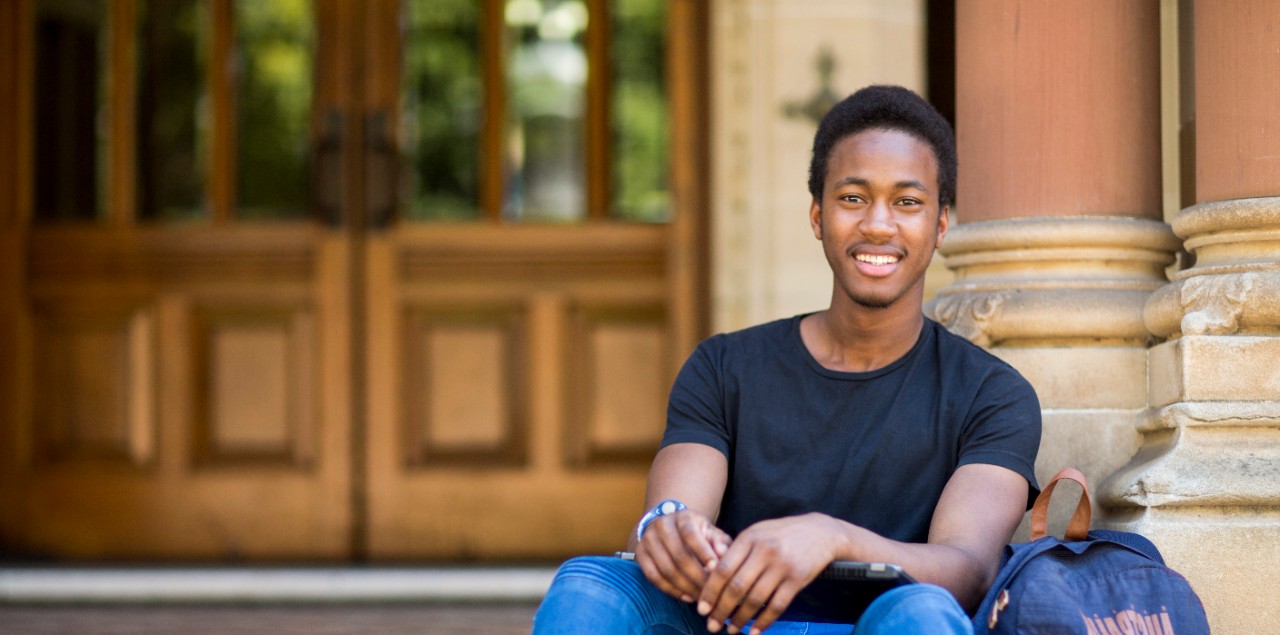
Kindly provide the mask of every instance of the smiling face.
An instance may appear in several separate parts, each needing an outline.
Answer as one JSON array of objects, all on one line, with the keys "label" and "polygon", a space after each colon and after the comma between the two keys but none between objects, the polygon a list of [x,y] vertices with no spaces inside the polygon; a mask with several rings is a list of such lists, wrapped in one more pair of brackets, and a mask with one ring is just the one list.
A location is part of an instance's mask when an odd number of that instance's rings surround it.
[{"label": "smiling face", "polygon": [[820,239],[835,278],[834,309],[848,300],[859,307],[876,309],[903,306],[918,312],[923,298],[924,274],[936,247],[940,244],[948,228],[947,208],[938,205],[937,160],[928,144],[907,133],[896,130],[870,129],[845,137],[833,147],[828,160],[822,199],[813,201],[809,217],[816,238]]}]

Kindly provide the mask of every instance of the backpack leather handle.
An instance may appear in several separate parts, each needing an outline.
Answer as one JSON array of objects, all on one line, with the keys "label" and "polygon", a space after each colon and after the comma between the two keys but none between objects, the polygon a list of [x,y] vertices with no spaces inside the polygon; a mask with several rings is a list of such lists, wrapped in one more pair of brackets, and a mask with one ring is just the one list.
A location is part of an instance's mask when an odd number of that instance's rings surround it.
[{"label": "backpack leather handle", "polygon": [[1076,469],[1068,467],[1058,472],[1043,489],[1034,502],[1031,513],[1030,537],[1032,541],[1047,536],[1047,518],[1050,499],[1058,481],[1066,479],[1077,482],[1082,489],[1079,501],[1063,537],[1067,540],[1072,541],[1086,540],[1091,521],[1091,503],[1087,482],[1083,474]]}]

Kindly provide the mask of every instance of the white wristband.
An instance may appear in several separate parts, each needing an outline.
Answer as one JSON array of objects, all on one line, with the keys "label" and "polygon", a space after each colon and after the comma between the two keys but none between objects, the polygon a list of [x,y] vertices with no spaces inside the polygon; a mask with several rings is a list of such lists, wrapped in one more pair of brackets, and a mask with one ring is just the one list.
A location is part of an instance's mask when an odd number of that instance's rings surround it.
[{"label": "white wristband", "polygon": [[644,532],[648,524],[658,517],[675,513],[679,511],[687,509],[686,505],[675,499],[667,499],[660,502],[651,510],[645,514],[639,522],[636,529],[636,539],[638,544],[641,540]]}]

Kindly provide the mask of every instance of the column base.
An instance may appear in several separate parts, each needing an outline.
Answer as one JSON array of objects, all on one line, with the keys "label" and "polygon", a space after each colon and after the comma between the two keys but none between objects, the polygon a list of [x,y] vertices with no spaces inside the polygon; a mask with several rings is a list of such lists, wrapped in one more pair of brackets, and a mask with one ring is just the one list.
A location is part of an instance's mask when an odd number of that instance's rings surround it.
[{"label": "column base", "polygon": [[[1035,473],[1042,483],[1063,467],[1079,468],[1094,486],[1129,460],[1141,444],[1133,422],[1147,405],[1147,348],[1152,338],[1142,322],[1143,305],[1152,292],[1166,282],[1165,270],[1180,242],[1165,223],[1128,217],[1081,217],[1020,218],[961,224],[951,229],[940,251],[957,276],[925,310],[951,330],[990,350],[1019,370],[1035,388],[1042,406],[1043,434]],[[1064,528],[1075,504],[1050,508],[1050,528]],[[1015,537],[1027,537],[1025,525]]]},{"label": "column base", "polygon": [[1186,576],[1202,598],[1214,633],[1280,632],[1280,606],[1274,601],[1280,584],[1280,197],[1207,202],[1181,211],[1172,226],[1195,256],[1195,266],[1172,275],[1172,281],[1153,294],[1143,310],[1148,331],[1169,340],[1151,349],[1148,356],[1149,407],[1137,421],[1143,445],[1131,462],[1104,483],[1098,492],[1108,525],[1144,534],[1159,546],[1171,566]]},{"label": "column base", "polygon": [[1126,517],[1112,517],[1105,525],[1111,528],[1140,533],[1158,545],[1168,565],[1188,579],[1204,604],[1212,632],[1217,635],[1267,633],[1280,632],[1280,603],[1276,603],[1276,591],[1280,586],[1280,533],[1280,511],[1273,508],[1239,507],[1181,507],[1177,508],[1148,508]]}]

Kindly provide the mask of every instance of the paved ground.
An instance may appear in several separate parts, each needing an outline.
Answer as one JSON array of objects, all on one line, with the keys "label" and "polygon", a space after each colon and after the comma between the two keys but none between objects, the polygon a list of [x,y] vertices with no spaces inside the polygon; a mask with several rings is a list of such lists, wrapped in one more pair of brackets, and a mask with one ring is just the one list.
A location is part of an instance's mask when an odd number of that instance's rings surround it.
[{"label": "paved ground", "polygon": [[536,604],[497,604],[389,605],[348,604],[344,605],[236,606],[219,605],[173,606],[0,604],[0,633],[7,635],[87,634],[98,635],[149,635],[172,634],[209,635],[305,634],[328,635],[362,634],[499,635],[527,635]]}]

